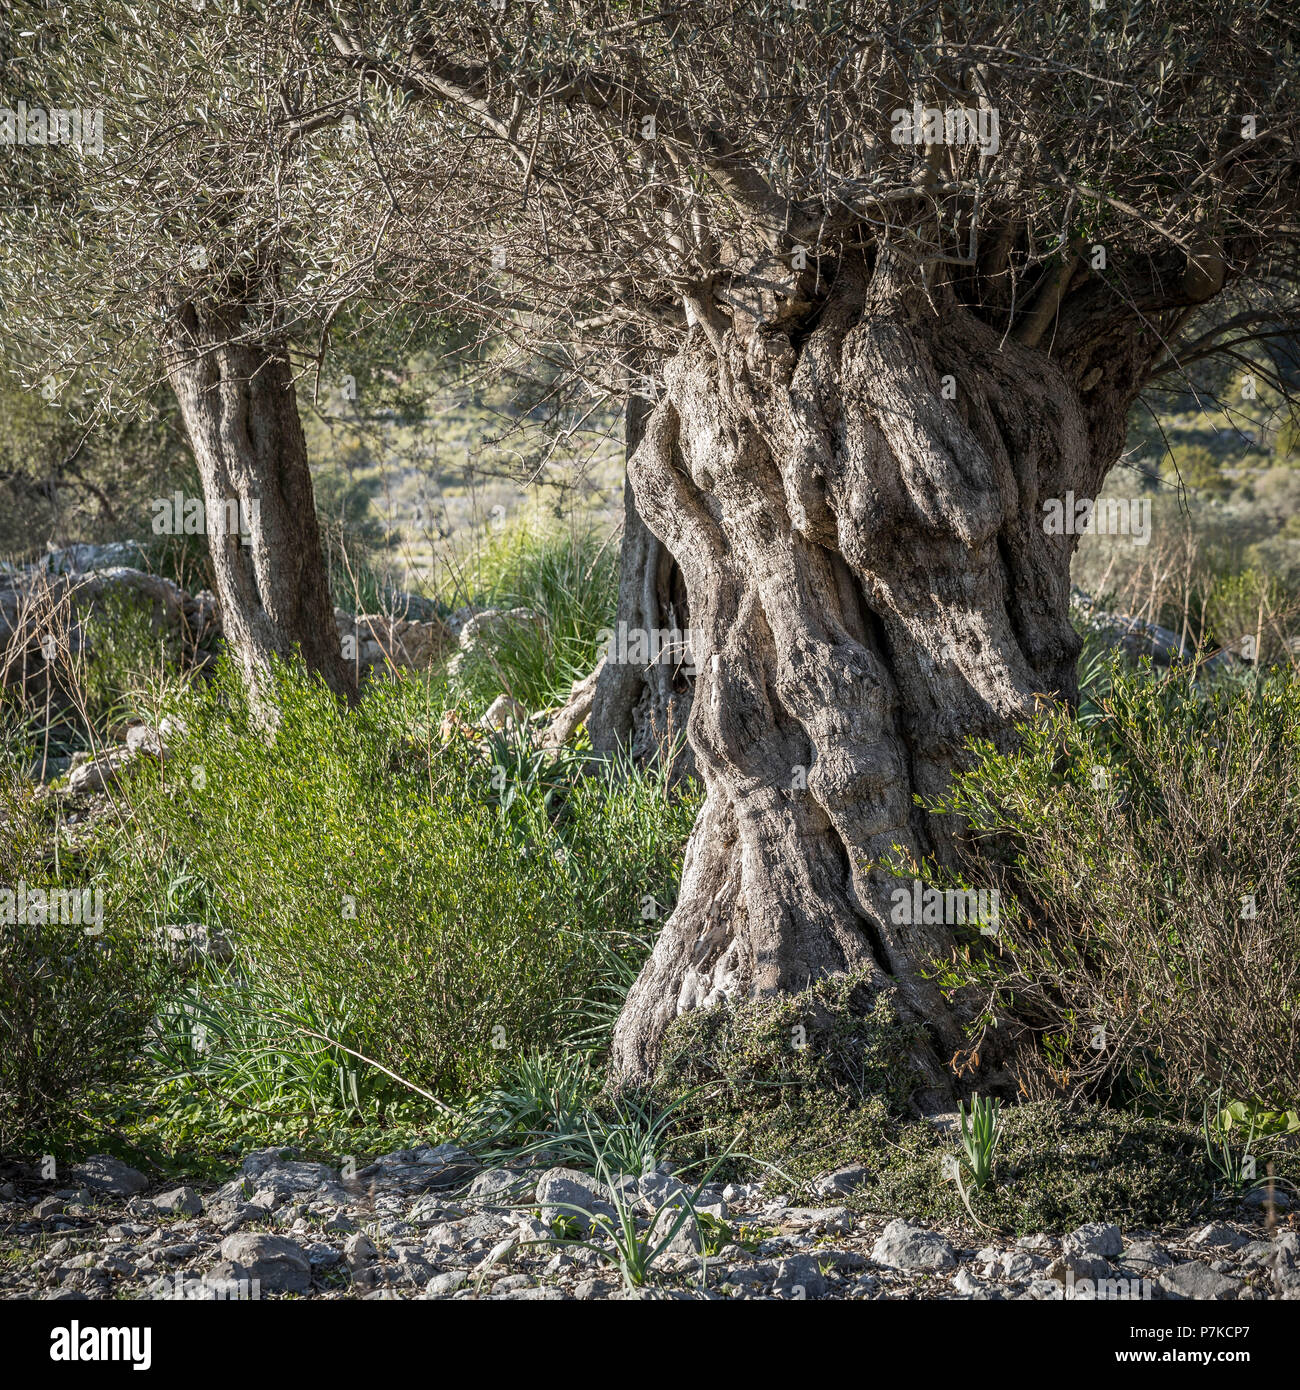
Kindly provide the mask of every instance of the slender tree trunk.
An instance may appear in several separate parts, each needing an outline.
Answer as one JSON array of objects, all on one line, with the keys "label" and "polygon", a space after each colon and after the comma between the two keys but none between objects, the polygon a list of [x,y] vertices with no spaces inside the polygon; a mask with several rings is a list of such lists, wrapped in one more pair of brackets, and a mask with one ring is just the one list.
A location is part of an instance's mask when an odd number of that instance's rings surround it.
[{"label": "slender tree trunk", "polygon": [[[356,699],[355,676],[343,657],[333,615],[305,443],[286,354],[281,343],[240,341],[244,315],[238,307],[200,313],[190,304],[177,315],[166,349],[166,367],[200,471],[224,635],[240,662],[250,694],[260,704],[273,656],[286,661],[295,653],[343,699]],[[234,502],[249,531],[246,539],[227,523]]]},{"label": "slender tree trunk", "polygon": [[[601,753],[627,752],[642,767],[671,758],[670,774],[676,781],[695,770],[691,748],[680,739],[688,722],[695,674],[681,642],[689,629],[689,611],[682,573],[661,541],[644,523],[628,473],[624,485],[624,520],[621,541],[617,608],[609,653],[585,679],[575,685],[566,706],[553,718],[545,736],[547,744],[558,747],[585,723],[594,749]],[[629,460],[643,437],[651,405],[643,394],[630,390],[625,409],[625,453]],[[649,643],[654,633],[656,660],[638,655]]]},{"label": "slender tree trunk", "polygon": [[[694,675],[675,646],[666,645],[667,660],[627,660],[625,643],[603,662],[596,679],[592,704],[587,724],[593,747],[600,752],[628,751],[641,764],[660,756],[684,730],[689,715]],[[620,555],[619,590],[615,633],[658,633],[675,645],[672,635],[689,631],[689,613],[682,573],[661,541],[647,526],[640,513],[629,472],[624,485],[624,526]],[[641,443],[651,406],[644,395],[630,394],[625,415],[626,452],[629,460]],[[674,771],[681,776],[693,769],[689,748],[683,748],[674,762]]]},{"label": "slender tree trunk", "polygon": [[[947,1063],[967,1049],[961,1005],[949,1003],[923,974],[931,959],[948,956],[956,939],[950,925],[896,922],[897,878],[880,867],[898,849],[915,861],[954,862],[954,829],[927,816],[914,799],[943,791],[972,737],[1009,747],[1015,726],[1051,697],[1074,702],[1078,640],[1067,615],[1072,537],[1044,534],[1042,501],[1068,490],[1092,497],[1122,444],[1125,403],[1103,411],[1084,404],[1076,379],[1044,352],[1003,339],[962,307],[946,287],[922,289],[908,270],[883,262],[870,274],[846,264],[812,330],[800,339],[768,330],[749,339],[697,331],[666,371],[666,386],[630,468],[643,517],[682,567],[693,626],[705,636],[688,731],[708,798],[688,848],[678,904],[629,996],[613,1037],[613,1073],[628,1080],[652,1074],[665,1028],[681,1013],[723,1000],[797,991],[825,975],[864,968],[931,1039],[918,1061],[930,1079],[929,1108],[951,1094]],[[1111,352],[1100,389],[1119,392],[1133,364]],[[984,1044],[984,1064],[996,1062],[996,1047]]]}]

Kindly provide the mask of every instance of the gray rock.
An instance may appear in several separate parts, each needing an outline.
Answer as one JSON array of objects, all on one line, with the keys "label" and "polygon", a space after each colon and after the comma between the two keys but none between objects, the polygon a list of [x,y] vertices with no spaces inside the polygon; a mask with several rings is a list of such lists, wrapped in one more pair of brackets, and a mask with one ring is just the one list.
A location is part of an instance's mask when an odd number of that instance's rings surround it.
[{"label": "gray rock", "polygon": [[1122,1257],[1123,1263],[1140,1271],[1148,1271],[1167,1266],[1172,1263],[1171,1258],[1165,1250],[1160,1246],[1148,1241],[1135,1241],[1125,1246]]},{"label": "gray rock", "polygon": [[1243,1281],[1218,1273],[1209,1266],[1197,1261],[1187,1261],[1162,1270],[1158,1277],[1158,1283],[1169,1298],[1181,1300],[1224,1300],[1235,1298],[1243,1286]]},{"label": "gray rock", "polygon": [[1279,1299],[1290,1301],[1300,1300],[1300,1234],[1290,1230],[1277,1239],[1274,1269],[1274,1286]]},{"label": "gray rock", "polygon": [[492,1290],[492,1296],[499,1296],[520,1291],[531,1287],[532,1281],[528,1275],[521,1273],[517,1273],[504,1276],[493,1283]]},{"label": "gray rock", "polygon": [[581,1227],[590,1229],[589,1216],[597,1214],[612,1215],[611,1195],[605,1185],[578,1170],[560,1167],[547,1170],[537,1181],[536,1199],[541,1209],[541,1219],[552,1226],[558,1218],[577,1218]]},{"label": "gray rock", "polygon": [[355,1232],[346,1239],[343,1246],[343,1253],[350,1266],[355,1266],[374,1260],[377,1256],[377,1250],[370,1237],[363,1232]]},{"label": "gray rock", "polygon": [[503,1205],[510,1205],[527,1201],[531,1192],[531,1183],[527,1178],[506,1168],[493,1168],[479,1173],[470,1184],[467,1195],[468,1199]]},{"label": "gray rock", "polygon": [[989,1290],[988,1286],[975,1277],[964,1265],[954,1277],[953,1286],[955,1292],[965,1297],[979,1299],[987,1299],[989,1295]]},{"label": "gray rock", "polygon": [[1244,1265],[1253,1266],[1272,1266],[1278,1253],[1272,1242],[1262,1240],[1253,1240],[1234,1252],[1238,1261]]},{"label": "gray rock", "polygon": [[1014,1250],[1003,1252],[996,1262],[997,1269],[1003,1278],[1014,1283],[1030,1282],[1036,1274],[1046,1269],[1049,1263],[1046,1257],[1029,1251]]},{"label": "gray rock", "polygon": [[1224,1249],[1235,1251],[1250,1243],[1250,1236],[1224,1223],[1219,1222],[1207,1224],[1190,1237],[1187,1243],[1194,1248],[1205,1248]]},{"label": "gray rock", "polygon": [[513,1222],[517,1227],[521,1241],[547,1241],[552,1237],[553,1233],[550,1228],[529,1215],[521,1212],[512,1212],[507,1215],[507,1219]]},{"label": "gray rock", "polygon": [[952,1247],[940,1234],[896,1218],[888,1224],[873,1248],[872,1259],[877,1264],[901,1270],[935,1270],[952,1268],[956,1262]]},{"label": "gray rock", "polygon": [[[494,1292],[493,1297],[498,1297],[511,1301],[562,1301],[565,1296],[562,1290],[553,1286],[544,1285],[519,1288],[500,1293]],[[511,1276],[517,1278],[523,1276]]]},{"label": "gray rock", "polygon": [[794,1299],[815,1299],[824,1297],[827,1290],[827,1282],[820,1270],[817,1259],[809,1256],[795,1256],[782,1260],[777,1267],[773,1290],[778,1296]]},{"label": "gray rock", "polygon": [[436,1265],[426,1257],[425,1251],[417,1247],[402,1246],[396,1252],[397,1268],[395,1272],[401,1281],[425,1287],[438,1271]]},{"label": "gray rock", "polygon": [[855,1214],[843,1206],[824,1208],[789,1208],[782,1213],[782,1222],[803,1229],[822,1229],[839,1233],[846,1233],[852,1230],[855,1222]]},{"label": "gray rock", "polygon": [[[1250,1189],[1242,1198],[1242,1205],[1248,1209],[1255,1210],[1266,1208],[1269,1203],[1270,1193],[1266,1185]],[[1291,1198],[1285,1190],[1275,1186],[1272,1192],[1273,1203],[1278,1211],[1288,1211],[1292,1206]]]},{"label": "gray rock", "polygon": [[1086,1281],[1095,1284],[1101,1280],[1116,1277],[1116,1272],[1107,1260],[1098,1255],[1072,1252],[1065,1254],[1052,1263],[1047,1270],[1047,1277],[1067,1286],[1066,1298],[1073,1296],[1069,1291],[1070,1286]]},{"label": "gray rock", "polygon": [[410,1194],[456,1186],[474,1176],[480,1170],[480,1164],[473,1156],[452,1142],[434,1147],[423,1147],[397,1151],[380,1157],[358,1173],[358,1179],[364,1186]]},{"label": "gray rock", "polygon": [[[698,1254],[702,1245],[697,1223],[688,1210],[665,1248],[665,1254],[688,1256]],[[656,1244],[665,1238],[683,1212],[683,1208],[670,1205],[662,1208],[657,1212],[650,1228],[649,1239]]]},{"label": "gray rock", "polygon": [[1092,1223],[1081,1227],[1064,1237],[1062,1244],[1065,1255],[1093,1256],[1108,1259],[1119,1256],[1123,1247],[1122,1235],[1118,1226],[1105,1223]]},{"label": "gray rock", "polygon": [[245,1177],[259,1183],[271,1179],[302,1192],[309,1192],[319,1187],[336,1185],[340,1182],[338,1171],[322,1163],[300,1161],[293,1158],[290,1151],[267,1149],[253,1152],[245,1156],[240,1169]]},{"label": "gray rock", "polygon": [[203,1203],[199,1194],[192,1187],[182,1186],[152,1198],[153,1205],[161,1214],[196,1216],[203,1213]]},{"label": "gray rock", "polygon": [[224,1239],[220,1249],[222,1259],[245,1267],[260,1283],[263,1290],[283,1292],[304,1293],[310,1288],[311,1266],[307,1253],[299,1243],[284,1237],[254,1233],[238,1233]]},{"label": "gray rock", "polygon": [[217,1229],[223,1237],[243,1228],[249,1222],[266,1219],[266,1209],[249,1203],[241,1203],[217,1222]]},{"label": "gray rock", "polygon": [[426,1236],[426,1244],[449,1245],[453,1248],[469,1246],[479,1243],[495,1243],[512,1230],[513,1222],[498,1212],[482,1211],[467,1218],[448,1224],[432,1228]]},{"label": "gray rock", "polygon": [[135,755],[129,750],[121,748],[111,748],[103,751],[96,758],[81,765],[72,772],[68,781],[68,791],[75,795],[89,795],[105,791],[116,785],[121,775],[135,759]]},{"label": "gray rock", "polygon": [[825,1248],[818,1248],[816,1257],[820,1266],[832,1268],[838,1272],[865,1271],[870,1262],[867,1257],[859,1251],[845,1250],[841,1251]]},{"label": "gray rock", "polygon": [[861,1165],[849,1165],[821,1175],[814,1183],[815,1190],[823,1196],[847,1195],[866,1185],[870,1178],[870,1171]]},{"label": "gray rock", "polygon": [[467,1270],[453,1270],[436,1275],[430,1279],[426,1287],[426,1294],[431,1297],[438,1297],[450,1295],[465,1284],[469,1276]]},{"label": "gray rock", "polygon": [[[214,1300],[238,1300],[260,1298],[261,1285],[254,1282],[257,1277],[248,1267],[224,1258],[201,1276],[200,1286],[207,1298]],[[165,1280],[159,1287],[166,1289]],[[170,1296],[164,1292],[156,1296]]]},{"label": "gray rock", "polygon": [[103,1155],[94,1155],[73,1169],[73,1177],[83,1186],[98,1194],[127,1197],[134,1196],[148,1187],[148,1179],[142,1173],[117,1159]]},{"label": "gray rock", "polygon": [[653,1212],[685,1195],[689,1196],[691,1189],[675,1176],[665,1173],[657,1173],[640,1178],[637,1188],[645,1210]]}]

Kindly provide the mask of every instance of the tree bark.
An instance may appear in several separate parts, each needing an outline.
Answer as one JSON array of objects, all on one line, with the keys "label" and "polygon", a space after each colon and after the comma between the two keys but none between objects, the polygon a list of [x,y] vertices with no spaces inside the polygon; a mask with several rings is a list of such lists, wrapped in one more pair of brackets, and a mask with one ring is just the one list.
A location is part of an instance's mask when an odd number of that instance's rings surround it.
[{"label": "tree bark", "polygon": [[227,525],[208,532],[225,637],[239,661],[249,693],[264,711],[272,658],[288,661],[296,654],[343,699],[355,700],[358,686],[351,666],[344,660],[334,619],[304,439],[286,352],[281,342],[247,342],[239,306],[202,313],[188,304],[175,317],[165,353],[166,368],[200,472],[207,518],[224,518],[228,503],[237,502],[248,529],[247,543]]},{"label": "tree bark", "polygon": [[[916,1059],[926,1079],[923,1108],[942,1107],[951,1093],[950,1060],[971,1052],[962,1013],[922,972],[953,949],[953,927],[891,920],[898,879],[880,866],[898,851],[915,862],[954,863],[956,829],[926,815],[914,798],[943,792],[972,737],[1009,747],[1015,726],[1048,699],[1075,701],[1078,640],[1068,617],[1069,567],[1076,537],[1045,534],[1042,502],[1067,490],[1092,497],[1123,444],[1124,390],[1139,377],[1132,360],[1079,327],[1079,343],[1106,361],[1089,404],[1076,386],[1081,373],[993,331],[942,286],[921,286],[912,270],[883,258],[872,270],[845,263],[811,331],[763,329],[749,337],[697,330],[666,372],[667,393],[654,409],[629,471],[643,517],[682,568],[693,626],[704,638],[688,733],[708,797],[688,847],[678,903],[628,998],[612,1039],[615,1077],[643,1081],[653,1073],[664,1031],[678,1014],[722,1001],[796,991],[829,974],[864,968],[931,1040]],[[996,1066],[996,1047],[985,1042],[982,1063]]]},{"label": "tree bark", "polygon": [[[671,776],[678,780],[694,771],[694,758],[688,745],[672,748],[687,726],[694,683],[693,675],[674,649],[667,651],[667,659],[650,661],[627,659],[626,644],[615,644],[612,654],[574,688],[568,704],[551,723],[546,740],[553,745],[565,741],[584,722],[594,749],[601,754],[627,753],[643,767],[672,755]],[[624,483],[624,519],[620,550],[619,588],[614,633],[685,633],[689,628],[689,610],[682,573],[659,538],[647,527],[641,515],[629,473]],[[625,409],[625,452],[629,460],[642,440],[651,405],[645,395],[631,391]]]},{"label": "tree bark", "polygon": [[[605,754],[624,749],[643,765],[661,755],[684,729],[689,716],[693,679],[675,658],[650,662],[606,659],[597,678],[588,728],[594,749]],[[620,556],[619,596],[615,627],[625,632],[663,633],[684,632],[689,629],[689,611],[680,571],[665,546],[647,526],[640,513],[630,472],[624,486],[624,527]],[[651,406],[643,395],[630,395],[626,412],[626,450],[629,460],[641,442]],[[690,752],[676,760],[676,770],[680,775],[691,770]]]}]

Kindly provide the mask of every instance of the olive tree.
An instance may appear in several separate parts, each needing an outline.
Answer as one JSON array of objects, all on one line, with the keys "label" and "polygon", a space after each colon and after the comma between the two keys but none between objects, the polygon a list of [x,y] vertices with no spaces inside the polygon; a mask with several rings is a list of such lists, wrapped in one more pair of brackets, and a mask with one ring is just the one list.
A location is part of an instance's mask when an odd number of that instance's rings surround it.
[{"label": "olive tree", "polygon": [[204,517],[226,639],[259,701],[273,656],[287,660],[295,651],[343,698],[355,697],[355,676],[342,655],[333,616],[295,385],[292,339],[303,327],[288,323],[280,310],[281,280],[301,269],[282,258],[279,228],[292,217],[296,131],[287,128],[272,100],[279,84],[270,66],[258,62],[251,16],[216,6],[159,3],[145,6],[108,5],[93,19],[64,6],[39,10],[13,44],[8,135],[8,197],[0,217],[9,251],[0,279],[6,358],[37,389],[87,420],[139,411],[153,385],[166,380],[173,389],[202,482]]},{"label": "olive tree", "polygon": [[[795,991],[828,974],[863,970],[928,1032],[924,1061],[937,1092],[956,1053],[997,1062],[996,1043],[967,1037],[962,1000],[942,997],[926,967],[975,931],[898,911],[896,864],[952,865],[957,831],[923,806],[946,787],[972,738],[1007,747],[1047,703],[1075,701],[1078,640],[1067,609],[1075,535],[1044,520],[1067,496],[1094,499],[1122,451],[1130,408],[1143,387],[1184,360],[1295,323],[1297,123],[1292,25],[1273,6],[1192,0],[1052,6],[847,0],[741,4],[506,3],[318,3],[302,9],[290,40],[311,64],[332,66],[363,102],[373,177],[349,193],[351,214],[399,247],[413,284],[459,294],[468,310],[566,359],[594,391],[631,361],[648,362],[648,412],[628,469],[638,512],[680,572],[699,654],[689,737],[708,797],[689,846],[679,901],[627,1002],[613,1039],[615,1072],[635,1079],[653,1071],[664,1029],[679,1014],[723,999]],[[1245,307],[1215,314],[1226,293]]]}]

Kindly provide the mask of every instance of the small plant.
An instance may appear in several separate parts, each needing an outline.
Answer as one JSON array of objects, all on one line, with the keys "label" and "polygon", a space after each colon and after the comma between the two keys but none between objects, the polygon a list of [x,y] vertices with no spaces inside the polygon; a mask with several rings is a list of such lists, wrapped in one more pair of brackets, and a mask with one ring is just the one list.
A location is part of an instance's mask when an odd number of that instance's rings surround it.
[{"label": "small plant", "polygon": [[961,1130],[961,1143],[969,1181],[963,1178],[961,1160],[950,1154],[944,1162],[945,1173],[955,1183],[968,1214],[982,1228],[985,1224],[976,1216],[971,1203],[971,1194],[982,1191],[990,1181],[994,1156],[1000,1136],[1000,1102],[996,1098],[975,1096],[972,1100],[970,1112],[961,1101],[958,1108]]},{"label": "small plant", "polygon": [[[701,1223],[710,1220],[695,1210],[699,1197],[726,1155],[719,1158],[689,1194],[682,1190],[673,1200],[677,1210],[670,1221],[660,1221],[658,1212],[647,1221],[637,1219],[638,1198],[625,1189],[624,1183],[611,1171],[605,1146],[587,1129],[586,1140],[595,1158],[595,1174],[609,1192],[611,1212],[588,1213],[570,1204],[556,1203],[561,1215],[552,1222],[553,1239],[522,1244],[564,1244],[584,1247],[620,1271],[627,1288],[640,1289],[649,1283],[653,1267],[689,1219],[695,1222],[700,1234],[705,1275],[709,1256],[707,1231]],[[564,1213],[571,1213],[573,1219],[590,1225],[588,1239],[573,1238],[570,1217]],[[595,1235],[604,1236],[604,1241],[589,1238]]]},{"label": "small plant", "polygon": [[736,1234],[727,1222],[704,1212],[698,1212],[695,1217],[700,1236],[702,1253],[709,1258],[716,1257],[725,1246],[736,1242]]},{"label": "small plant", "polygon": [[1258,1132],[1253,1115],[1246,1126],[1244,1145],[1239,1152],[1230,1139],[1232,1125],[1221,1105],[1222,1096],[1220,1091],[1215,1094],[1213,1106],[1208,1102],[1203,1106],[1202,1128],[1208,1160],[1226,1189],[1235,1194],[1258,1185],[1256,1174],[1256,1157],[1251,1151]]},{"label": "small plant", "polygon": [[991,1178],[993,1159],[1000,1136],[1000,1101],[994,1098],[977,1096],[972,1099],[969,1114],[961,1101],[958,1106],[964,1156],[971,1176],[970,1191],[982,1191]]}]

